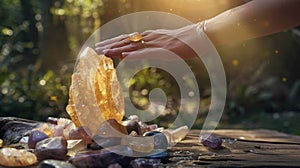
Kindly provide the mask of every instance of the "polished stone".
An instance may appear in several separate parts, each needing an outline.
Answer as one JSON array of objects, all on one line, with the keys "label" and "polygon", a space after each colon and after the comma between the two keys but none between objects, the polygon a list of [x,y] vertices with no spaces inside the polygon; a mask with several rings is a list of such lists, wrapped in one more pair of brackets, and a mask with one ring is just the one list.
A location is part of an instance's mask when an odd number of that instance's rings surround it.
[{"label": "polished stone", "polygon": [[152,136],[154,139],[154,149],[167,149],[168,145],[168,141],[165,135],[162,133],[158,131],[151,131],[144,133],[143,137],[144,136]]},{"label": "polished stone", "polygon": [[20,150],[13,148],[3,148],[1,149],[0,150],[0,165],[4,166],[15,167],[25,167],[30,166],[36,163],[37,163],[37,159],[35,155],[32,153],[25,150]]},{"label": "polished stone", "polygon": [[126,128],[129,135],[132,131],[133,131],[137,133],[137,135],[143,135],[140,133],[142,133],[139,123],[135,121],[131,120],[130,120],[126,122],[123,122],[123,124]]},{"label": "polished stone", "polygon": [[222,143],[222,139],[220,137],[213,135],[203,135],[199,137],[200,143],[203,145],[212,149],[217,149],[221,147]]},{"label": "polished stone", "polygon": [[38,166],[38,168],[76,168],[75,166],[70,163],[66,162],[67,161],[63,161],[48,159],[50,160],[45,160],[41,162]]},{"label": "polished stone", "polygon": [[156,149],[152,151],[150,155],[146,156],[146,158],[151,159],[159,159],[162,163],[166,163],[169,162],[170,155],[168,151],[159,149]]},{"label": "polished stone", "polygon": [[30,133],[28,141],[28,147],[31,149],[35,149],[35,147],[38,142],[43,140],[49,138],[48,135],[47,135],[44,133],[38,130],[34,130]]}]

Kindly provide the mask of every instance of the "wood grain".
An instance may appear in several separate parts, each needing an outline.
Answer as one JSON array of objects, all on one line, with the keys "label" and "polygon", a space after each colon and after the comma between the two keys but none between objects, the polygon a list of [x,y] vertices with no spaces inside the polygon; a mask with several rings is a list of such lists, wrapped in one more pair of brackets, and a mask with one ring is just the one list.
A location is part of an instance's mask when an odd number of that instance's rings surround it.
[{"label": "wood grain", "polygon": [[213,150],[201,145],[198,140],[200,134],[200,130],[192,130],[183,141],[179,143],[175,146],[170,148],[171,154],[170,163],[166,166],[171,167],[300,167],[300,137],[298,136],[281,133],[276,131],[264,130],[216,130],[212,133],[223,138],[223,143],[222,148],[218,150]]}]

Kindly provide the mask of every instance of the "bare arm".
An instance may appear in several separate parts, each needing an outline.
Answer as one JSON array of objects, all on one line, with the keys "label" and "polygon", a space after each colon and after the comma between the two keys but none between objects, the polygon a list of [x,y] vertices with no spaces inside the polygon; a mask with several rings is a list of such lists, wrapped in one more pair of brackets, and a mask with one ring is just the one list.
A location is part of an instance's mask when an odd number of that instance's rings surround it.
[{"label": "bare arm", "polygon": [[253,38],[260,37],[282,31],[289,28],[296,26],[300,24],[300,0],[254,0],[250,2],[235,8],[229,10],[211,19],[207,20],[205,28],[207,34],[215,45],[224,44]]}]

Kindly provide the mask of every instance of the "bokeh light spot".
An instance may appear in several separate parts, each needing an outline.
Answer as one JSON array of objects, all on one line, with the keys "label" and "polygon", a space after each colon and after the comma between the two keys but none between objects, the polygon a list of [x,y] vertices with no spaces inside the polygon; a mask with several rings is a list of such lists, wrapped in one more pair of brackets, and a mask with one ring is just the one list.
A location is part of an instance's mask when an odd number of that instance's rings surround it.
[{"label": "bokeh light spot", "polygon": [[42,86],[46,85],[47,81],[46,83],[46,80],[40,80],[39,84],[40,82],[40,86],[41,84]]},{"label": "bokeh light spot", "polygon": [[239,65],[239,61],[237,59],[233,59],[232,62],[233,66],[238,66]]}]

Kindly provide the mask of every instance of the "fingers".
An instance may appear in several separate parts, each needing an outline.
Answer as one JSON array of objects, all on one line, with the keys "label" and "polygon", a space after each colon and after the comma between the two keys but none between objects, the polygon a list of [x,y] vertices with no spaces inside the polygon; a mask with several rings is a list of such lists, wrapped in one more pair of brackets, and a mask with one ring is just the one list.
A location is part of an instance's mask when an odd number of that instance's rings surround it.
[{"label": "fingers", "polygon": [[[122,58],[130,53],[143,49],[145,49],[147,44],[147,47],[151,47],[152,42],[151,41],[157,36],[155,32],[154,34],[153,31],[146,31],[142,33],[141,34],[143,38],[144,39],[138,42],[133,42],[128,39],[128,35],[126,34],[110,39],[100,42],[96,43],[95,45],[95,49],[98,54],[103,54],[110,57],[117,57]],[[155,47],[155,46],[156,45],[152,46]]]},{"label": "fingers", "polygon": [[102,46],[103,42],[101,45],[97,45],[98,44],[99,44],[98,42],[96,45],[96,48],[95,49],[98,54],[106,54],[108,50],[114,49],[116,48],[120,48],[130,44],[130,41],[127,39],[123,39],[123,40],[115,42],[110,44],[106,44],[105,46]]},{"label": "fingers", "polygon": [[179,58],[180,57],[174,56],[175,55],[171,52],[169,52],[161,48],[147,48],[145,49],[136,51],[126,52],[122,52],[122,57],[120,58],[132,61],[135,61],[143,59],[144,60],[160,60],[169,61],[173,61]]},{"label": "fingers", "polygon": [[123,46],[120,46],[115,48],[107,49],[103,50],[103,54],[110,57],[123,57],[122,53],[125,52],[129,52],[139,50],[144,48],[144,45],[140,42],[136,42],[138,43],[131,43],[127,45]]},{"label": "fingers", "polygon": [[127,34],[123,34],[123,35],[118,36],[114,38],[108,39],[101,42],[96,43],[95,46],[97,48],[106,47],[104,46],[110,45],[117,42],[121,41],[127,38],[128,36]]}]

